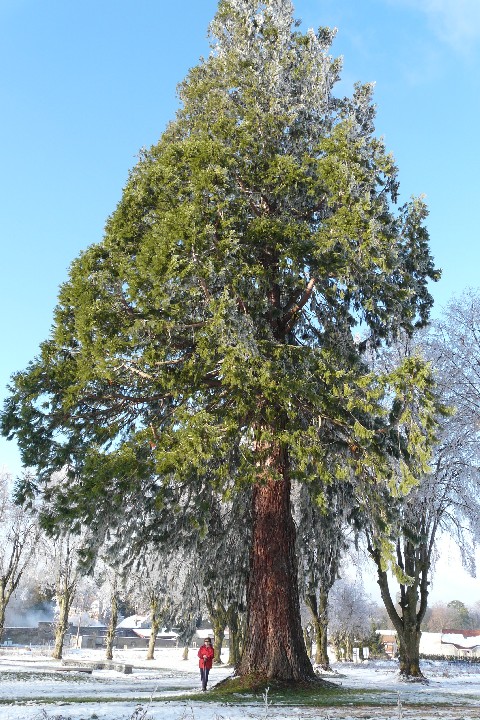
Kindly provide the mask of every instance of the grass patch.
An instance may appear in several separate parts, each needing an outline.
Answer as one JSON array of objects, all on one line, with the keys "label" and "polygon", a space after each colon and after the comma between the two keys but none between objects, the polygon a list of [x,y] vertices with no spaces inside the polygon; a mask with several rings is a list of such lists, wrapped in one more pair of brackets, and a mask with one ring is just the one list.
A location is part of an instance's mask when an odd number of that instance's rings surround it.
[{"label": "grass patch", "polygon": [[345,703],[348,698],[358,694],[357,690],[346,688],[339,684],[319,678],[313,681],[300,682],[282,682],[269,680],[259,675],[250,675],[237,678],[227,678],[212,687],[208,695],[218,701],[227,701],[232,698],[239,699],[244,696],[257,699],[262,698],[268,687],[268,696],[273,702],[284,701],[294,704],[307,705],[313,703],[321,705],[330,705],[334,702]]},{"label": "grass patch", "polygon": [[[322,688],[308,686],[291,688],[279,686],[275,686],[271,683],[255,690],[244,688],[240,685],[235,689],[228,685],[226,690],[224,684],[220,683],[207,693],[201,693],[187,696],[190,701],[209,703],[221,703],[232,706],[236,705],[253,704],[261,706],[265,704],[265,692],[268,687],[268,702],[274,707],[305,707],[322,709],[333,708],[358,708],[389,707],[396,706],[398,701],[398,691],[381,689],[363,688],[345,688],[341,686]],[[438,700],[435,696],[412,700],[402,696],[402,706],[411,708],[422,707],[453,708],[451,707],[470,705],[470,697],[465,695],[451,700]],[[168,697],[168,700],[185,701],[185,696]],[[471,706],[478,706],[478,697],[471,696]],[[161,698],[152,698],[154,702]]]},{"label": "grass patch", "polygon": [[[157,704],[178,703],[178,704],[195,703],[230,706],[252,706],[259,709],[265,706],[267,697],[268,706],[279,707],[314,708],[324,712],[331,708],[356,709],[396,707],[400,693],[383,689],[332,687],[325,688],[316,686],[298,687],[293,688],[271,683],[255,690],[238,684],[236,688],[220,683],[206,693],[196,693],[180,691],[175,687],[170,689],[164,688],[159,692],[154,692],[147,698],[144,693],[141,697],[124,692],[114,695],[105,696],[101,695],[44,696],[17,697],[12,704],[12,699],[0,698],[0,705],[36,705],[51,706],[61,704],[68,707],[77,704],[91,704],[97,706],[121,702],[133,703],[143,707],[147,704],[151,707]],[[410,700],[403,695],[401,699],[404,709],[425,708],[451,709],[463,707],[478,707],[479,703],[478,695],[464,695],[441,700],[435,695]],[[165,696],[168,691],[177,693]]]},{"label": "grass patch", "polygon": [[[265,693],[268,687],[268,701],[274,706],[316,707],[320,708],[329,707],[370,706],[389,705],[397,702],[398,693],[392,692],[388,693],[383,690],[349,689],[337,686],[325,688],[316,686],[298,687],[293,688],[271,683],[259,687],[254,690],[250,687],[245,687],[240,684],[234,686],[221,683],[205,693],[188,694],[188,700],[205,703],[221,703],[226,705],[265,704]],[[171,696],[166,700],[185,701],[186,697],[179,695],[175,697]],[[153,698],[154,702],[162,698]]]},{"label": "grass patch", "polygon": [[82,697],[71,696],[67,697],[63,696],[51,696],[47,697],[43,696],[34,697],[16,698],[13,702],[11,698],[0,698],[0,706],[5,705],[9,706],[38,705],[46,706],[55,705],[60,705],[65,706],[79,704],[97,704],[95,705],[114,703],[124,703],[126,702],[140,705],[152,702],[150,698],[129,696],[128,698],[121,697],[81,696]]},{"label": "grass patch", "polygon": [[[42,682],[48,681],[55,682],[71,682],[73,678],[75,683],[80,682],[88,683],[89,682],[97,682],[92,676],[86,673],[63,672],[39,671],[0,671],[0,681]],[[108,678],[105,680],[108,682]]]}]

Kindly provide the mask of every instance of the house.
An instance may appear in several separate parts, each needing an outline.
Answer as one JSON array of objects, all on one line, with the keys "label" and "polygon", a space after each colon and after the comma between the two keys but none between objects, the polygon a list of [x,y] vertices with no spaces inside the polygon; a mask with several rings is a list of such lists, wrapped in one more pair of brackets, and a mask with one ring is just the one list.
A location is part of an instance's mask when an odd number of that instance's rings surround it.
[{"label": "house", "polygon": [[383,645],[385,653],[390,657],[394,658],[397,653],[397,645],[396,630],[376,630],[376,634],[380,636],[380,640]]},{"label": "house", "polygon": [[443,629],[441,635],[441,644],[450,651],[444,654],[453,654],[458,657],[480,657],[480,630],[467,630]]},{"label": "house", "polygon": [[[445,629],[440,633],[436,633],[422,632],[420,643],[420,655],[460,657],[480,657],[480,630],[469,630]],[[397,637],[396,630],[376,630],[384,647],[387,655],[393,658],[397,655],[398,649]]]},{"label": "house", "polygon": [[[147,647],[150,641],[151,627],[150,615],[140,615],[136,614],[123,619],[117,626],[115,636],[115,647],[132,648],[130,647],[140,648]],[[163,628],[157,635],[155,643],[155,647],[175,647],[178,643],[178,633]]]}]

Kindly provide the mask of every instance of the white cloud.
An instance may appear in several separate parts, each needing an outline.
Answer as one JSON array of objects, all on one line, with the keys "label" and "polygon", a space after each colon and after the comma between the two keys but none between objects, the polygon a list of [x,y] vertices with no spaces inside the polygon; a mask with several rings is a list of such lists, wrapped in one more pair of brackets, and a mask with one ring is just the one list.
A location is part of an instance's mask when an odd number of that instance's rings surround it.
[{"label": "white cloud", "polygon": [[462,53],[471,51],[480,40],[480,0],[392,0],[396,4],[407,5],[425,14],[432,28],[440,39]]}]

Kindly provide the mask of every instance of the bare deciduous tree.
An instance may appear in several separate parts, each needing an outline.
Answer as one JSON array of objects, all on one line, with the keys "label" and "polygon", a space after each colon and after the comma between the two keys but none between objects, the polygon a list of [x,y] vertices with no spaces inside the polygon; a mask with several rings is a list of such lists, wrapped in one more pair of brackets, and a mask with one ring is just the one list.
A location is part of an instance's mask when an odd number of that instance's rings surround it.
[{"label": "bare deciduous tree", "polygon": [[392,537],[396,537],[396,578],[398,582],[398,592],[394,587],[375,541],[374,529],[366,527],[367,549],[376,566],[378,582],[383,601],[397,634],[399,645],[400,672],[404,676],[423,679],[419,661],[421,626],[426,614],[429,586],[434,568],[436,546],[443,532],[454,537],[461,551],[463,564],[471,573],[475,573],[474,560],[475,540],[479,531],[480,504],[479,500],[480,482],[479,428],[480,392],[480,299],[470,293],[462,302],[453,301],[442,321],[434,324],[428,335],[420,335],[412,341],[407,338],[392,351],[406,355],[421,352],[431,362],[435,378],[439,409],[435,443],[428,473],[418,478],[418,485],[403,499],[388,494],[385,498],[385,513]]},{"label": "bare deciduous tree", "polygon": [[56,659],[62,659],[64,641],[69,625],[69,614],[76,591],[80,576],[79,560],[78,551],[81,546],[81,539],[65,531],[55,539],[45,539],[46,552],[54,569],[54,576],[53,580],[57,605],[55,621],[55,641],[52,657]]},{"label": "bare deciduous tree", "polygon": [[334,584],[331,591],[331,608],[329,624],[332,642],[338,659],[352,660],[353,648],[355,641],[360,641],[370,633],[372,616],[374,612],[374,606],[371,600],[366,594],[362,584],[358,582],[354,583],[341,579]]},{"label": "bare deciduous tree", "polygon": [[10,489],[12,479],[5,473],[1,473],[0,478],[0,641],[2,637],[5,623],[5,613],[7,606],[25,571],[33,559],[39,534],[39,528],[35,515],[13,502]]}]

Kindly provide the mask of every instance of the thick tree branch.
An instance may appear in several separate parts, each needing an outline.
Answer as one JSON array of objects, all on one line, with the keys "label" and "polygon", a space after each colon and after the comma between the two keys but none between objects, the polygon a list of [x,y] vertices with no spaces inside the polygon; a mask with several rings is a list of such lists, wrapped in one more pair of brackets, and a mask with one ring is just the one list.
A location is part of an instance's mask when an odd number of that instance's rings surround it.
[{"label": "thick tree branch", "polygon": [[291,307],[282,317],[282,322],[285,332],[288,332],[293,326],[296,316],[309,300],[312,294],[316,282],[316,278],[311,278],[307,285],[305,290],[300,300]]}]

